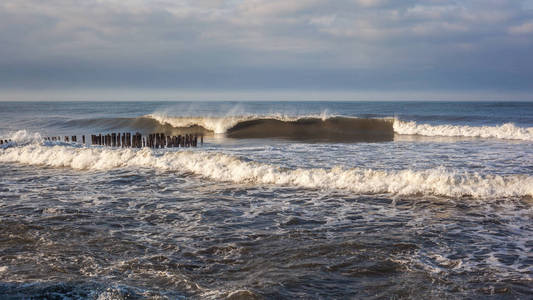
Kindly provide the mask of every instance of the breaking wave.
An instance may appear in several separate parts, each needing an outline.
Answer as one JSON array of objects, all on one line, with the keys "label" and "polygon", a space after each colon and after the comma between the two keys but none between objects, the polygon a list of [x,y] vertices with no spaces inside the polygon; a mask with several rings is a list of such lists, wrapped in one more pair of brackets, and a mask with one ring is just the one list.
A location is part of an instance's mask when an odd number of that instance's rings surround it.
[{"label": "breaking wave", "polygon": [[333,141],[348,142],[363,141],[367,142],[384,141],[392,141],[394,137],[393,124],[393,119],[371,119],[337,116],[330,117],[314,115],[295,117],[279,115],[257,116],[211,117],[170,117],[162,115],[150,115],[146,117],[154,118],[163,124],[168,124],[178,128],[194,126],[200,126],[217,134],[223,134],[232,138],[281,138],[297,140],[318,141]]},{"label": "breaking wave", "polygon": [[425,195],[436,195],[453,197],[468,196],[479,198],[524,197],[533,196],[533,177],[525,175],[481,175],[476,173],[460,172],[443,168],[424,170],[376,170],[364,168],[354,168],[348,169],[340,167],[305,169],[307,168],[287,169],[275,165],[246,161],[231,155],[197,151],[180,151],[176,152],[154,151],[145,148],[140,150],[126,149],[109,149],[65,146],[59,145],[51,146],[35,143],[20,147],[13,147],[0,150],[0,162],[57,167],[66,167],[81,170],[105,170],[117,168],[150,168],[168,171],[191,173],[216,181],[224,181],[245,184],[268,184],[306,188],[333,190],[338,189],[360,194]]},{"label": "breaking wave", "polygon": [[[368,142],[393,141],[395,135],[409,135],[437,137],[491,138],[495,139],[533,141],[533,127],[520,127],[510,123],[493,126],[475,126],[446,124],[440,125],[434,125],[412,121],[405,121],[394,118],[363,118],[340,116],[310,115],[306,116],[260,115],[253,115],[218,117],[173,117],[157,114],[153,114],[134,118],[105,118],[69,120],[60,124],[64,129],[83,128],[84,132],[91,130],[95,132],[122,130],[138,131],[144,134],[156,132],[163,132],[169,135],[175,135],[188,133],[199,134],[222,134],[231,138],[282,138],[294,140],[337,142]],[[17,136],[17,140],[28,138],[27,136]]]},{"label": "breaking wave", "polygon": [[171,117],[164,115],[152,114],[144,117],[154,119],[160,123],[178,128],[184,128],[194,126],[198,126],[217,134],[225,134],[230,137],[239,138],[266,138],[271,137],[311,139],[328,139],[352,141],[362,140],[367,141],[374,141],[393,140],[393,134],[448,137],[473,137],[533,141],[533,127],[525,128],[519,127],[511,123],[507,123],[499,126],[474,126],[445,124],[441,125],[420,124],[414,121],[403,121],[396,118],[370,119],[341,116],[306,116],[294,117],[278,115],[260,116],[255,115],[226,117]]},{"label": "breaking wave", "polygon": [[480,127],[461,125],[439,125],[419,124],[413,121],[402,121],[395,119],[393,126],[395,133],[405,135],[441,136],[450,137],[471,137],[490,138],[514,140],[518,140],[533,141],[533,127],[526,128],[518,127],[511,123],[507,123],[500,126],[478,126]]}]

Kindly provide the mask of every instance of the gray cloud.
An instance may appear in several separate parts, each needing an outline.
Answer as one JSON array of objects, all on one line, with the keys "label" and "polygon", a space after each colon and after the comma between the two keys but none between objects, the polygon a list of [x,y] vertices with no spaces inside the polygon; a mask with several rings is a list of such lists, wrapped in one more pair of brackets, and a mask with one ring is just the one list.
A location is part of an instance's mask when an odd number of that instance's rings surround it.
[{"label": "gray cloud", "polygon": [[123,88],[244,90],[249,89],[383,90],[504,91],[533,91],[533,1],[476,0],[454,1],[445,0],[407,1],[379,0],[261,0],[239,1],[205,0],[188,1],[152,0],[76,0],[5,0],[0,3],[0,83],[1,89]]}]

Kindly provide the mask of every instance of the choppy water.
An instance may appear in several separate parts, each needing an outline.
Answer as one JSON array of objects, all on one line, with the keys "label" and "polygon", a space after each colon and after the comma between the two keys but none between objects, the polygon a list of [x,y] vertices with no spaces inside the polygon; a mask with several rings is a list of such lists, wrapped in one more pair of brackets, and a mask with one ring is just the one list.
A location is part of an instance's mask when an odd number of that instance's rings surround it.
[{"label": "choppy water", "polygon": [[[42,298],[136,299],[147,298],[171,299],[352,298],[479,298],[527,299],[533,290],[533,103],[417,103],[253,102],[170,103],[138,102],[134,103],[0,103],[0,138],[13,140],[0,148],[0,297],[11,299]],[[126,149],[43,141],[41,137],[127,131],[183,132],[202,129],[206,136],[204,146],[194,149]],[[369,133],[382,135],[381,139],[368,139]]]}]

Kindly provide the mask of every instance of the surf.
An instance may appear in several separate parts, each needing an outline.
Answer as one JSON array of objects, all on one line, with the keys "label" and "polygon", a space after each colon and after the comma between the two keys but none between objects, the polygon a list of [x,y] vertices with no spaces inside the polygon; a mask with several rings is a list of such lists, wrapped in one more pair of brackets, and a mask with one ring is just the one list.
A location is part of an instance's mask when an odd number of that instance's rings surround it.
[{"label": "surf", "polygon": [[191,134],[222,136],[238,139],[282,139],[299,141],[318,142],[382,142],[393,141],[396,136],[448,137],[455,138],[475,138],[528,141],[533,141],[533,127],[520,127],[512,123],[506,123],[499,125],[475,126],[455,124],[431,124],[402,120],[396,117],[374,118],[362,118],[347,116],[306,115],[301,116],[269,115],[214,116],[170,116],[162,114],[150,114],[142,116],[127,118],[107,118],[77,119],[60,122],[56,125],[63,130],[87,132],[94,129],[104,131],[128,130],[138,131],[144,134],[155,132],[160,132],[168,135]]},{"label": "surf", "polygon": [[210,180],[240,184],[286,186],[310,189],[343,190],[357,194],[420,195],[432,195],[450,197],[496,198],[519,197],[533,197],[533,177],[526,175],[497,175],[472,173],[439,167],[425,170],[406,169],[402,170],[379,170],[359,167],[347,168],[336,166],[329,168],[284,168],[276,165],[245,160],[233,155],[218,152],[198,151],[156,151],[146,148],[138,150],[130,149],[110,149],[94,147],[76,147],[65,145],[44,145],[37,142],[23,146],[0,149],[0,163],[13,163],[60,168],[69,168],[86,171],[96,171],[123,168],[147,168],[180,173],[184,175],[191,173]]}]

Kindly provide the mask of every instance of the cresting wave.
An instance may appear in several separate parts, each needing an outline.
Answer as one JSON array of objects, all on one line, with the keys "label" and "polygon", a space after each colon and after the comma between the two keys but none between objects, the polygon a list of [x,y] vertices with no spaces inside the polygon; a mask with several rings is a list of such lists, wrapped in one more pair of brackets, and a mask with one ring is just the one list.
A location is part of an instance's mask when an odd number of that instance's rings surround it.
[{"label": "cresting wave", "polygon": [[393,124],[394,132],[398,134],[407,135],[437,136],[452,137],[471,137],[490,138],[514,140],[518,140],[533,141],[533,127],[525,128],[518,127],[511,123],[507,123],[500,126],[477,126],[443,125],[439,125],[419,124],[413,121],[402,121],[395,119]]},{"label": "cresting wave", "polygon": [[76,127],[85,129],[96,128],[109,131],[127,129],[138,131],[143,133],[164,132],[170,135],[187,133],[212,134],[221,134],[233,138],[283,138],[296,140],[346,142],[358,142],[392,141],[395,134],[440,137],[462,137],[533,141],[533,127],[524,128],[508,123],[498,126],[474,126],[445,124],[441,125],[433,125],[390,118],[372,119],[343,116],[310,115],[304,116],[263,115],[252,115],[217,117],[199,116],[172,117],[160,114],[153,114],[135,118],[111,118],[70,120],[60,125],[66,128]]},{"label": "cresting wave", "polygon": [[469,196],[480,198],[523,197],[533,196],[533,177],[525,175],[514,175],[504,176],[459,172],[442,168],[417,171],[413,170],[385,171],[360,168],[345,169],[340,167],[328,169],[286,169],[273,165],[244,161],[232,155],[195,151],[163,152],[146,149],[137,150],[129,149],[109,149],[63,146],[49,146],[36,143],[24,146],[0,149],[0,162],[59,167],[66,167],[81,170],[105,170],[117,168],[151,168],[169,171],[188,172],[213,180],[247,184],[267,184],[331,190],[336,189],[346,190],[359,194],[378,194],[411,195],[418,194],[448,196],[452,197]]},{"label": "cresting wave", "polygon": [[371,119],[337,116],[316,115],[298,116],[270,115],[262,116],[256,115],[225,117],[169,117],[165,115],[152,114],[144,117],[151,118],[165,125],[169,125],[175,128],[185,128],[196,126],[206,129],[216,134],[223,134],[228,137],[235,138],[279,138],[295,140],[337,142],[367,142],[392,141],[394,137],[393,124],[393,119]]},{"label": "cresting wave", "polygon": [[492,126],[442,125],[420,124],[413,121],[403,121],[396,118],[369,119],[341,116],[317,116],[313,115],[296,117],[277,115],[259,116],[255,115],[222,117],[171,117],[164,115],[152,114],[144,117],[154,119],[161,123],[180,128],[199,126],[218,134],[225,134],[231,137],[240,138],[284,137],[325,138],[356,140],[368,140],[371,136],[378,140],[392,140],[393,134],[448,137],[473,137],[533,141],[533,127],[525,128],[519,127],[511,123],[507,123],[499,126]]}]

